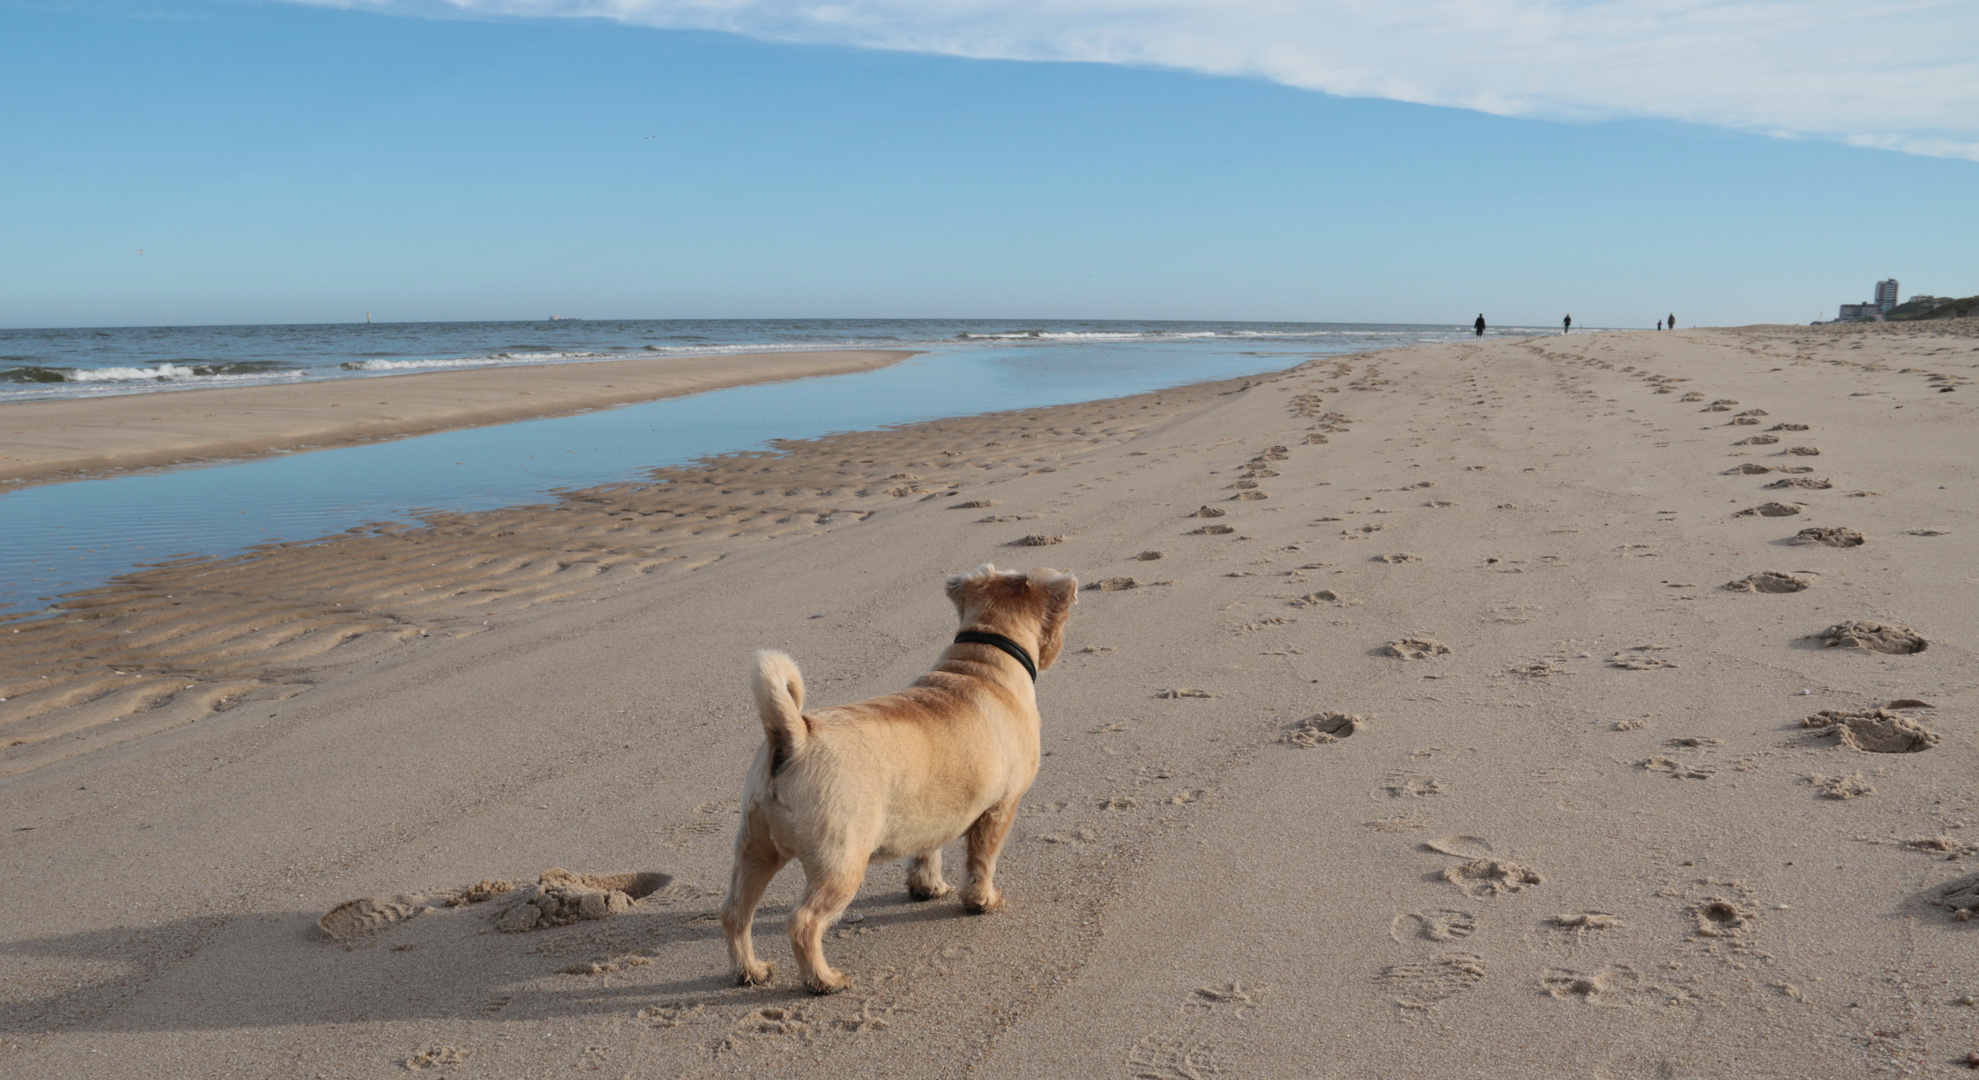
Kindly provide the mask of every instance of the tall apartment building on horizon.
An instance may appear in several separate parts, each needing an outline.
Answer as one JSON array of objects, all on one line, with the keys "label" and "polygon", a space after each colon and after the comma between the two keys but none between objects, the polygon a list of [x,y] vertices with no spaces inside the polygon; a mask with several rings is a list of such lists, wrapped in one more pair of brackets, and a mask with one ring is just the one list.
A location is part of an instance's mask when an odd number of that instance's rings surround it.
[{"label": "tall apartment building on horizon", "polygon": [[1892,278],[1877,282],[1875,289],[1875,307],[1881,313],[1886,314],[1899,304],[1899,284],[1897,279]]}]

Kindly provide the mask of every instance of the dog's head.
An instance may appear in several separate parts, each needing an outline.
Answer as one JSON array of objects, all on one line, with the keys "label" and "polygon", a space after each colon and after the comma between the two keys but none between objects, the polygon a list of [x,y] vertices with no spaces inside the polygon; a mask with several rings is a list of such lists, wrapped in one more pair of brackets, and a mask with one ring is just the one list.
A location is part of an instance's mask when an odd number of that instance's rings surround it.
[{"label": "dog's head", "polygon": [[987,563],[968,573],[948,576],[946,592],[957,608],[962,627],[1002,634],[1021,643],[1035,642],[1035,659],[1040,671],[1050,668],[1062,648],[1064,625],[1080,590],[1074,575],[1040,567],[1030,571],[1000,570]]}]

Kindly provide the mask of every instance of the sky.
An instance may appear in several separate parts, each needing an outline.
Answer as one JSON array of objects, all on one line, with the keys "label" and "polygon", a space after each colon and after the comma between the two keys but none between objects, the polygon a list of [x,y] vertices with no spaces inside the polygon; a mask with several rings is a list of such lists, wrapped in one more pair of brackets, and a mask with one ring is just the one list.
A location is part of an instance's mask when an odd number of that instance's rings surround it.
[{"label": "sky", "polygon": [[0,327],[498,319],[794,317],[1170,318],[1455,323],[1483,312],[1496,323],[1646,326],[1672,310],[1686,326],[1812,321],[1895,275],[1904,294],[1979,294],[1979,3],[1930,0],[1863,9],[1815,0],[1429,0],[1371,5],[1361,0],[1107,0],[788,3],[760,0],[459,0],[447,4],[183,0],[0,0]]}]

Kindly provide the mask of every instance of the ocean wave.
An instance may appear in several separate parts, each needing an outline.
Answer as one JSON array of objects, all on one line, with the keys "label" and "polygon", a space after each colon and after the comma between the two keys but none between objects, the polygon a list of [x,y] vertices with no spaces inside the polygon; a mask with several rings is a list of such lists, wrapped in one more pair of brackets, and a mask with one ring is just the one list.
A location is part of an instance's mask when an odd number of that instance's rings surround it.
[{"label": "ocean wave", "polygon": [[294,370],[287,365],[268,361],[184,361],[161,363],[149,366],[115,366],[99,368],[77,368],[28,365],[0,370],[0,383],[62,383],[75,384],[153,382],[172,382],[268,376]]},{"label": "ocean wave", "polygon": [[339,365],[342,370],[374,372],[428,370],[467,367],[475,367],[609,358],[614,354],[597,352],[509,352],[505,351],[473,357],[437,358],[406,360],[370,359],[344,362]]}]

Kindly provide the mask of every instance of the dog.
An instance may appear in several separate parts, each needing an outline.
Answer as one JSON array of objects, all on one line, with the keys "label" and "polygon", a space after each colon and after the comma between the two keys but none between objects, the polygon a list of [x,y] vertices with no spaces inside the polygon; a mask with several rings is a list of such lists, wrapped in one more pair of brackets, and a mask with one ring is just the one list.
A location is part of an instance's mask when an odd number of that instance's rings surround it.
[{"label": "dog", "polygon": [[735,976],[742,985],[767,984],[774,969],[754,956],[752,933],[754,913],[772,877],[793,858],[803,866],[807,887],[787,926],[806,987],[816,995],[843,991],[849,981],[822,956],[822,936],[852,901],[871,863],[908,857],[907,889],[913,900],[935,900],[951,892],[942,874],[942,848],[966,833],[969,880],[960,893],[965,910],[979,914],[995,911],[1005,902],[993,880],[999,851],[1039,767],[1041,727],[1033,683],[1055,663],[1079,585],[1075,576],[1048,569],[1019,572],[986,564],[967,574],[948,576],[945,591],[958,610],[961,630],[928,673],[902,692],[806,714],[801,671],[785,653],[767,650],[756,652],[753,692],[766,737],[748,771],[730,884],[721,917]]}]

